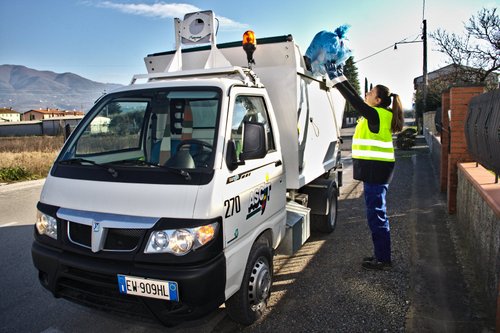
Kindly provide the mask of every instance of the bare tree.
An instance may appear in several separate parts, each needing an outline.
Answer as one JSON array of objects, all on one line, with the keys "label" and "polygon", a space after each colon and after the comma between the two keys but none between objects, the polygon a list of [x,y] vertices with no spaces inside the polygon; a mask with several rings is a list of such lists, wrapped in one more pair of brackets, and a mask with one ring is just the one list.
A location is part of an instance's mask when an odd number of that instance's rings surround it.
[{"label": "bare tree", "polygon": [[497,12],[497,8],[491,9],[482,8],[477,14],[472,16],[468,22],[464,23],[465,35],[450,34],[444,30],[439,29],[430,35],[436,41],[440,51],[448,56],[452,63],[461,67],[463,74],[460,78],[464,82],[486,82],[491,73],[494,73],[500,69],[500,19]]}]

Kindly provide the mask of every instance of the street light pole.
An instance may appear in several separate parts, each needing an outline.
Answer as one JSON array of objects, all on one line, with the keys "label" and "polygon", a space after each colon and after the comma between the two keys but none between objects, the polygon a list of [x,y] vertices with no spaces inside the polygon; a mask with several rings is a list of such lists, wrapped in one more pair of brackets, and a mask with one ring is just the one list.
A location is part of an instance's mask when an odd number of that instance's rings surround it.
[{"label": "street light pole", "polygon": [[[423,41],[423,90],[422,88],[423,96],[423,108],[422,113],[428,111],[426,110],[427,106],[428,81],[427,68],[427,23],[425,18],[423,21],[422,39]],[[421,114],[418,120],[417,118],[420,133],[424,132],[423,131],[423,114]]]}]

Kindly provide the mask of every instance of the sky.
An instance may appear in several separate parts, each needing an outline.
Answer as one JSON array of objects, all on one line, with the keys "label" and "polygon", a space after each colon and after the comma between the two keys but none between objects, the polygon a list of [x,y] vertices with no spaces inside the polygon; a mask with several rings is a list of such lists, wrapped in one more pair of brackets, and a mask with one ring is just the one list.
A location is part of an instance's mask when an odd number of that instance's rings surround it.
[{"label": "sky", "polygon": [[[23,65],[34,69],[52,71],[58,73],[71,72],[97,82],[128,84],[134,74],[146,74],[143,58],[148,54],[175,49],[175,39],[173,18],[178,17],[182,19],[185,13],[212,9],[220,23],[217,38],[218,43],[239,41],[246,30],[252,29],[258,38],[292,34],[303,54],[317,32],[324,30],[332,31],[340,25],[349,24],[346,44],[352,49],[362,87],[366,77],[370,83],[387,85],[394,93],[400,94],[405,109],[412,108],[413,88],[413,79],[423,74],[423,43],[400,44],[396,51],[390,46],[399,41],[420,41],[423,18],[427,21],[428,33],[441,29],[458,34],[464,33],[464,24],[482,8],[499,8],[500,0],[335,0],[287,1],[257,0],[244,2],[231,0],[201,1],[108,0],[0,0],[0,64]],[[428,73],[448,65],[447,60],[429,36],[428,41]]]}]

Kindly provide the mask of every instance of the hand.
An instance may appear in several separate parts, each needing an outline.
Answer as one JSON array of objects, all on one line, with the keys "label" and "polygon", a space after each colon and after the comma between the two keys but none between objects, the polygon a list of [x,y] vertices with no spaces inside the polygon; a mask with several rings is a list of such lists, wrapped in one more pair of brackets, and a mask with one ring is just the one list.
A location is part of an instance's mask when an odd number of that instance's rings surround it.
[{"label": "hand", "polygon": [[325,68],[331,81],[332,80],[340,76],[343,76],[343,69],[342,65],[335,65],[337,64],[333,61],[327,61],[325,64]]}]

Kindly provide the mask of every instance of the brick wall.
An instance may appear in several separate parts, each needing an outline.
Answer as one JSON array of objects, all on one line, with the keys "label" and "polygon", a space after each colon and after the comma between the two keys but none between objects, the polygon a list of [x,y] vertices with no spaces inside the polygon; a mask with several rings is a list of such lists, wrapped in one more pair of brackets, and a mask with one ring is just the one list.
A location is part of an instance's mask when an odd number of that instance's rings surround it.
[{"label": "brick wall", "polygon": [[453,215],[456,211],[457,173],[457,163],[466,162],[474,161],[468,152],[465,135],[465,124],[470,100],[474,97],[484,92],[484,87],[480,86],[471,86],[467,87],[454,87],[442,94],[442,120],[443,124],[442,143],[442,159],[440,179],[441,192],[447,192],[448,212]]}]

